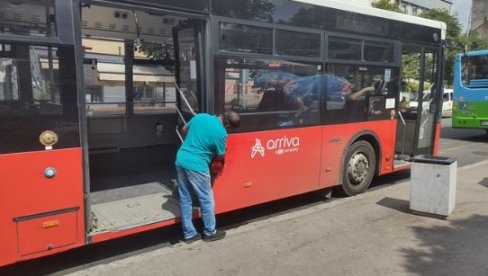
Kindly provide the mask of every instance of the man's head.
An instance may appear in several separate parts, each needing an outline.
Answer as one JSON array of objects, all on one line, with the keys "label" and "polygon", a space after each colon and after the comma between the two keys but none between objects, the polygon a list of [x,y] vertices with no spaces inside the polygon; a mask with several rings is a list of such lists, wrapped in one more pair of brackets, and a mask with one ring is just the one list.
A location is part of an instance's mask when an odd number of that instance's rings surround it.
[{"label": "man's head", "polygon": [[238,113],[234,111],[226,111],[223,116],[221,115],[222,116],[222,120],[225,128],[238,128],[240,124],[240,117]]},{"label": "man's head", "polygon": [[349,81],[345,80],[344,81],[342,84],[342,92],[347,93],[353,92],[352,91],[352,85]]}]

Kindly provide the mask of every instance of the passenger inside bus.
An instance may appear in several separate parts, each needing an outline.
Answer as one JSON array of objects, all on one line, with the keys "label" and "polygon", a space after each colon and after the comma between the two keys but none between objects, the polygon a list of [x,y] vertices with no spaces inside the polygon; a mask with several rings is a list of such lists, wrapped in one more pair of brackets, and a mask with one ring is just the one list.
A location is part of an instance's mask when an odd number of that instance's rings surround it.
[{"label": "passenger inside bus", "polygon": [[284,80],[280,80],[275,78],[270,80],[267,87],[264,90],[263,95],[257,107],[257,111],[264,112],[283,111],[278,114],[278,118],[277,121],[269,116],[263,119],[263,123],[268,120],[276,121],[279,127],[284,127],[303,124],[305,120],[302,115],[310,109],[309,107],[313,91],[301,84],[300,77],[294,77]]}]

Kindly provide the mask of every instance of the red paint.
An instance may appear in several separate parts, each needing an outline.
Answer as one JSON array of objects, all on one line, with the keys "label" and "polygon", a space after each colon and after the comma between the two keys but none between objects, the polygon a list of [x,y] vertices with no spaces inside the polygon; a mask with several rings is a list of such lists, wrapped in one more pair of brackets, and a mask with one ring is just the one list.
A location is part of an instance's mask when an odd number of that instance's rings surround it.
[{"label": "red paint", "polygon": [[[381,160],[380,174],[393,173],[393,158],[387,161],[382,157],[394,155],[396,120],[379,121],[344,125],[335,125],[297,129],[287,129],[230,135],[228,143],[228,151],[226,155],[226,166],[221,177],[216,180],[214,187],[216,202],[216,211],[220,213],[320,189],[337,185],[341,169],[341,161],[348,144],[352,143],[353,137],[361,130],[365,130],[379,139],[379,143],[382,150],[379,155]],[[257,143],[258,138],[263,148],[263,152],[255,151],[253,156],[253,148]],[[277,149],[268,149],[275,147],[275,143],[281,143]],[[299,146],[295,145],[298,138]]]},{"label": "red paint", "polygon": [[435,132],[435,136],[433,148],[433,155],[436,156],[438,155],[439,151],[440,144],[441,126],[441,122],[437,122],[436,125]]},{"label": "red paint", "polygon": [[[319,188],[318,180],[321,156],[320,151],[321,145],[322,127],[311,127],[300,129],[286,129],[230,135],[228,141],[225,167],[221,176],[215,181],[214,190],[216,205],[216,211],[219,213],[241,208],[314,190]],[[257,152],[259,141],[263,150]],[[253,146],[255,149],[253,157]]]},{"label": "red paint", "polygon": [[[225,167],[220,177],[216,179],[214,186],[216,205],[216,212],[220,213],[337,185],[340,177],[342,160],[347,151],[347,146],[366,135],[378,138],[378,146],[381,150],[377,162],[379,166],[378,174],[387,174],[393,172],[393,163],[396,129],[396,119],[343,125],[335,125],[311,127],[300,129],[282,129],[229,135]],[[67,250],[84,244],[84,218],[82,172],[81,167],[82,161],[80,149],[67,149],[0,156],[0,168],[9,168],[2,171],[2,179],[6,185],[2,185],[0,206],[5,212],[0,213],[0,226],[2,230],[0,241],[2,248],[0,255],[0,265],[43,256]],[[96,234],[91,237],[91,242],[97,243],[179,223],[179,218],[113,232],[105,232]],[[77,211],[16,222],[12,219],[74,207],[79,207]],[[43,174],[46,167],[55,167],[58,174],[54,179],[46,179]],[[434,153],[438,151],[440,124],[436,125]],[[50,250],[43,250],[49,243],[55,246]],[[45,227],[57,224],[59,220],[59,226]]]},{"label": "red paint", "polygon": [[[2,180],[0,187],[0,226],[1,231],[0,240],[2,247],[0,253],[0,265],[47,255],[83,245],[85,232],[84,221],[82,167],[81,148],[0,155],[0,164]],[[30,220],[25,220],[15,223],[14,218],[22,217],[75,207],[80,208],[68,217],[62,214],[54,215],[46,220],[50,221],[58,219],[61,224],[59,226],[45,229],[39,226],[44,221]],[[53,179],[47,179],[44,175],[44,170],[49,167],[56,168],[57,174]],[[50,250],[47,249],[50,243],[60,245]],[[62,228],[70,231],[58,231]],[[39,251],[41,247],[47,250]]]}]

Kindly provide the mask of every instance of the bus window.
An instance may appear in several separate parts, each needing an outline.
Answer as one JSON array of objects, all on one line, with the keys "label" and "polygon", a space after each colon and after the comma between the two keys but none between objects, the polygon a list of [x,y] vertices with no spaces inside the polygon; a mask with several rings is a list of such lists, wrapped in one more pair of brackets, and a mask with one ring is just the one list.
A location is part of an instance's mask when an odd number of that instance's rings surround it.
[{"label": "bus window", "polygon": [[79,147],[78,122],[78,116],[76,100],[76,81],[74,67],[70,62],[74,57],[73,47],[51,47],[20,44],[10,44],[2,43],[0,49],[0,133],[2,133],[0,140],[0,153],[21,152],[39,150],[44,150],[44,146],[39,143],[39,135],[45,130],[51,130],[57,133],[60,139],[55,148]]},{"label": "bus window", "polygon": [[[89,116],[110,115],[162,113],[175,113],[176,91],[174,73],[174,52],[172,39],[169,30],[179,22],[180,18],[175,16],[165,18],[140,11],[118,10],[115,14],[120,14],[124,17],[137,18],[137,22],[115,17],[110,22],[106,21],[115,15],[112,8],[97,6],[91,6],[83,8],[82,19],[82,42],[84,49],[84,65],[86,109]],[[163,27],[157,28],[156,22],[165,22]],[[141,31],[137,32],[138,27]]]},{"label": "bus window", "polygon": [[46,37],[56,36],[54,4],[54,0],[8,0],[6,1],[0,1],[0,33]]},{"label": "bus window", "polygon": [[393,61],[393,48],[394,50],[393,44],[389,43],[374,42],[370,41],[365,41],[364,46],[364,60],[367,61],[379,62],[392,63]]},{"label": "bus window", "polygon": [[134,114],[161,113],[174,113],[176,109],[176,89],[174,84],[175,80],[173,71],[174,69],[172,65],[174,59],[170,54],[173,50],[173,45],[171,44],[144,41],[139,47],[135,47],[133,71],[134,95]]},{"label": "bus window", "polygon": [[488,56],[484,55],[480,56],[466,56],[462,57],[462,84],[467,87],[472,88],[484,88],[488,87],[488,82],[486,81],[488,78]]},{"label": "bus window", "polygon": [[[87,114],[91,116],[105,114],[125,114],[125,67],[124,63],[125,49],[123,41],[118,41],[84,37],[82,41],[85,50],[84,65],[84,72],[86,91],[85,95]],[[111,60],[104,60],[105,56],[112,52],[117,53],[117,56]]]},{"label": "bus window", "polygon": [[318,66],[284,61],[231,59],[220,58],[218,62],[219,66],[218,71],[218,94],[224,96],[225,110],[233,110],[241,113],[241,124],[240,131],[258,130],[317,124],[320,118],[319,101],[322,90],[322,85],[319,78]]},{"label": "bus window", "polygon": [[352,39],[348,39],[336,37],[329,37],[328,56],[329,58],[334,59],[357,60],[361,60],[361,55],[362,49],[361,40]]},{"label": "bus window", "polygon": [[220,23],[220,48],[230,51],[244,52],[266,54],[272,54],[273,48],[273,30],[268,28],[250,26],[227,23]]},{"label": "bus window", "polygon": [[[356,122],[374,120],[385,119],[390,116],[390,110],[395,106],[387,106],[386,101],[395,98],[395,93],[398,89],[397,69],[378,67],[371,67],[352,65],[338,65],[330,64],[324,78],[326,109],[326,122],[331,124]],[[387,79],[384,78],[388,75]]]},{"label": "bus window", "polygon": [[297,32],[280,30],[276,30],[276,53],[280,55],[302,56],[305,57],[320,57],[320,34]]}]

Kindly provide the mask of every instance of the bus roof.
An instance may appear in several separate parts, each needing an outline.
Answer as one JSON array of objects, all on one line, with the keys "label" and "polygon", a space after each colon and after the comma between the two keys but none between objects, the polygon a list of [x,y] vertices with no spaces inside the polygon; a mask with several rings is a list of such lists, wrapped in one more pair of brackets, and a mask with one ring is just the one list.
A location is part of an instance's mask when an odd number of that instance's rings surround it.
[{"label": "bus roof", "polygon": [[488,55],[488,49],[486,50],[482,50],[470,51],[465,54],[466,53],[459,53],[458,56],[462,56],[466,55],[471,56],[483,56]]},{"label": "bus roof", "polygon": [[379,17],[391,20],[404,22],[414,24],[430,27],[441,30],[441,38],[443,41],[446,37],[446,25],[444,22],[413,16],[391,11],[375,8],[370,6],[366,4],[361,4],[361,2],[357,2],[351,1],[344,2],[341,0],[293,0],[291,1],[306,3],[314,5],[328,7],[340,10],[348,11],[352,11],[356,13],[378,17]]}]

